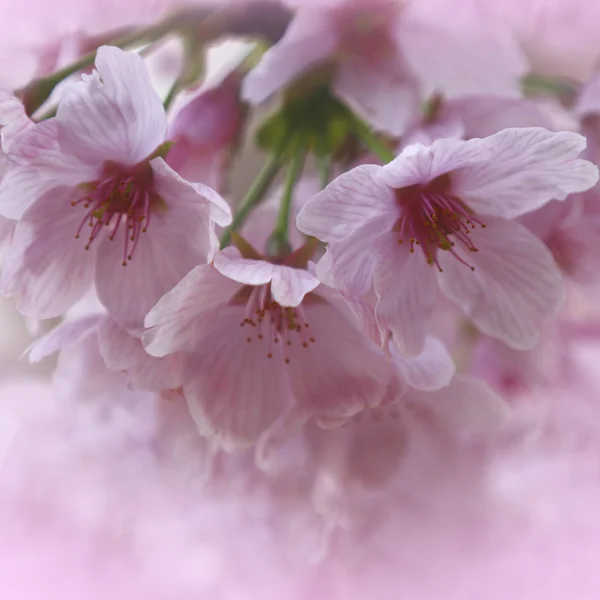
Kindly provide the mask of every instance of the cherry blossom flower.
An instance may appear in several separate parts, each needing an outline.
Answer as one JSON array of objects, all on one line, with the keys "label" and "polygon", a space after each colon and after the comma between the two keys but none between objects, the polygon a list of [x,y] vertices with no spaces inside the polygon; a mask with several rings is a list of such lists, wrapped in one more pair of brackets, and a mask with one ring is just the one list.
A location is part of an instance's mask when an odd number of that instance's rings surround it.
[{"label": "cherry blossom flower", "polygon": [[217,248],[213,220],[223,226],[231,221],[230,211],[224,200],[210,188],[202,184],[191,184],[180,177],[164,162],[166,119],[161,101],[152,88],[142,60],[138,55],[110,47],[98,49],[95,72],[65,90],[55,118],[35,125],[19,136],[11,151],[12,164],[0,184],[0,213],[12,218],[19,218],[2,283],[3,293],[15,295],[19,310],[28,316],[51,318],[64,313],[94,284],[99,298],[114,319],[126,328],[139,329],[144,316],[154,303],[196,264],[211,259]]},{"label": "cherry blossom flower", "polygon": [[506,129],[487,138],[469,140],[441,139],[428,146],[410,145],[387,166],[362,165],[342,175],[305,205],[297,219],[299,229],[328,243],[328,251],[316,268],[321,279],[344,291],[361,297],[373,286],[377,296],[376,314],[383,340],[390,334],[400,351],[412,356],[423,350],[427,322],[437,303],[438,286],[465,311],[480,330],[517,349],[532,348],[538,341],[541,322],[555,315],[562,300],[561,274],[546,246],[513,219],[538,208],[552,199],[564,200],[568,194],[590,188],[598,179],[597,167],[576,157],[585,147],[585,138],[572,132],[553,133],[541,128]]},{"label": "cherry blossom flower", "polygon": [[335,93],[376,128],[396,135],[402,133],[408,121],[417,110],[421,95],[427,96],[436,90],[453,96],[481,92],[516,94],[519,77],[524,69],[520,54],[507,38],[489,26],[484,18],[477,18],[471,7],[435,1],[401,3],[394,0],[357,0],[305,1],[287,0],[297,11],[284,37],[267,52],[259,64],[245,79],[243,95],[252,102],[261,102],[302,73],[316,65],[335,63],[333,87]]},{"label": "cherry blossom flower", "polygon": [[269,263],[256,253],[253,259],[243,258],[236,248],[230,247],[216,255],[214,265],[200,265],[194,269],[150,311],[146,319],[148,330],[143,337],[146,350],[153,356],[162,357],[178,351],[185,354],[183,393],[202,433],[220,438],[225,446],[253,442],[279,417],[291,412],[290,420],[303,420],[314,415],[322,420],[345,418],[381,401],[391,374],[390,368],[381,351],[362,334],[339,294],[319,285],[318,279],[301,266],[303,247],[280,264]]}]

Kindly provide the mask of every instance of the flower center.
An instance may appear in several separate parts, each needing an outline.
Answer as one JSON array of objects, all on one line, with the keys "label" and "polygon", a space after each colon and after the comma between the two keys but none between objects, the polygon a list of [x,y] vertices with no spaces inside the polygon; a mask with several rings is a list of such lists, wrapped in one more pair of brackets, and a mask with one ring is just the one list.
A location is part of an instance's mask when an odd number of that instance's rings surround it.
[{"label": "flower center", "polygon": [[285,364],[290,364],[289,349],[296,344],[306,350],[317,340],[309,334],[309,326],[302,307],[282,307],[271,298],[270,284],[248,288],[242,290],[247,295],[245,319],[240,323],[240,327],[251,328],[246,338],[247,343],[260,343],[265,345],[265,354],[268,359],[272,359],[276,347],[280,347]]},{"label": "flower center", "polygon": [[409,243],[409,253],[414,253],[417,246],[423,251],[429,264],[435,264],[441,273],[442,269],[437,256],[438,249],[447,251],[463,264],[474,271],[474,267],[467,263],[456,251],[456,243],[471,252],[478,252],[470,237],[471,231],[478,227],[485,228],[486,226],[469,207],[459,198],[453,195],[450,190],[450,174],[444,174],[424,185],[419,184],[397,189],[395,193],[397,203],[401,210],[401,215],[393,227],[393,231],[398,233],[398,244]]},{"label": "flower center", "polygon": [[113,242],[119,232],[123,230],[123,256],[122,265],[126,266],[128,261],[131,261],[141,235],[147,232],[150,225],[152,211],[164,202],[152,189],[152,170],[147,163],[128,168],[109,163],[105,166],[103,177],[98,180],[77,186],[83,192],[81,196],[71,202],[72,207],[83,207],[86,212],[77,230],[75,237],[79,239],[87,225],[89,232],[85,250],[89,250],[104,228],[108,228],[108,237]]}]

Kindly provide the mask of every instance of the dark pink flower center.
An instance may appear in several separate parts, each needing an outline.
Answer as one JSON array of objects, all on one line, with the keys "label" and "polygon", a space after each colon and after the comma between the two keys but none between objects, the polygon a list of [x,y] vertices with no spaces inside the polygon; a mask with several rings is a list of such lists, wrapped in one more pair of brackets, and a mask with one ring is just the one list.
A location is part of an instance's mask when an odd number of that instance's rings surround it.
[{"label": "dark pink flower center", "polygon": [[434,264],[442,271],[437,254],[439,250],[447,251],[459,261],[474,270],[456,251],[456,243],[471,252],[478,251],[470,237],[471,231],[477,227],[485,228],[485,224],[476,215],[461,199],[451,193],[451,183],[449,173],[434,179],[426,184],[419,184],[397,189],[395,193],[397,203],[401,210],[401,215],[394,226],[393,231],[397,232],[399,244],[409,243],[409,252],[414,253],[417,247],[423,251],[429,264]]},{"label": "dark pink flower center", "polygon": [[[270,284],[261,286],[256,286],[242,290],[247,297],[246,306],[246,316],[239,326],[250,329],[246,338],[246,343],[257,343],[264,344],[265,354],[268,359],[272,359],[277,345],[281,347],[283,358],[286,364],[290,364],[289,348],[295,345],[307,349],[317,340],[309,333],[309,325],[302,307],[282,307],[271,298]],[[238,297],[235,302],[244,301]],[[304,299],[310,301],[309,295]]]},{"label": "dark pink flower center", "polygon": [[101,233],[104,230],[112,242],[118,234],[122,230],[123,240],[123,267],[131,260],[142,234],[147,232],[150,225],[152,211],[165,202],[154,192],[152,170],[147,163],[130,167],[124,167],[111,163],[106,163],[102,177],[95,181],[83,184],[79,188],[82,192],[81,196],[71,202],[72,207],[82,207],[86,210],[75,236],[78,240],[87,231],[87,242],[84,249],[88,250]]}]

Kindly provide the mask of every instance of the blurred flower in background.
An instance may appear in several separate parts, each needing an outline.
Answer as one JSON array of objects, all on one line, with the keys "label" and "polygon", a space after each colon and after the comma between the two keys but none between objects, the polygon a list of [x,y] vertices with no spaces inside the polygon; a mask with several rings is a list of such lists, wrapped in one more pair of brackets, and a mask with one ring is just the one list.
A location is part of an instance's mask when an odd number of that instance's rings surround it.
[{"label": "blurred flower in background", "polygon": [[0,32],[0,585],[6,600],[172,600],[445,599],[594,600],[600,595],[597,555],[600,545],[600,312],[598,153],[600,5],[591,0],[267,0],[64,0],[5,2]]}]

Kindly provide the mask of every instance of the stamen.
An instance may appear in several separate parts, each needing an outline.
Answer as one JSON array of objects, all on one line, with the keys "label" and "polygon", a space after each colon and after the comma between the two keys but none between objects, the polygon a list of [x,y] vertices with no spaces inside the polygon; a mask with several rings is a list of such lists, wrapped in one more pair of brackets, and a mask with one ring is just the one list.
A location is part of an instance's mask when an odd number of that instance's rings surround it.
[{"label": "stamen", "polygon": [[146,232],[149,226],[152,210],[151,193],[148,189],[149,178],[144,175],[111,173],[101,180],[82,186],[87,194],[70,202],[72,207],[82,206],[87,210],[76,232],[76,240],[81,237],[83,229],[87,224],[90,230],[85,248],[89,249],[94,241],[105,227],[110,227],[109,239],[114,241],[119,231],[123,230],[123,266],[132,260],[139,242],[141,233]]},{"label": "stamen", "polygon": [[408,251],[412,254],[418,249],[423,252],[428,263],[436,266],[441,273],[442,270],[438,257],[438,251],[447,251],[463,265],[475,270],[458,252],[457,246],[472,252],[479,251],[470,237],[471,232],[478,227],[485,228],[485,225],[462,200],[451,193],[451,181],[449,175],[442,175],[426,185],[416,185],[396,190],[396,199],[402,214],[392,229],[398,234],[397,244],[409,243]]},{"label": "stamen", "polygon": [[315,343],[315,338],[308,335],[308,325],[304,312],[301,307],[283,307],[278,304],[272,298],[269,284],[260,286],[252,286],[249,290],[245,304],[245,316],[239,327],[249,325],[257,329],[256,335],[245,338],[248,343],[253,342],[266,343],[265,356],[270,359],[274,357],[276,353],[275,348],[281,348],[280,356],[282,357],[284,364],[291,364],[291,359],[288,349],[294,346],[294,334],[298,336],[302,347],[308,348],[311,343]]}]

